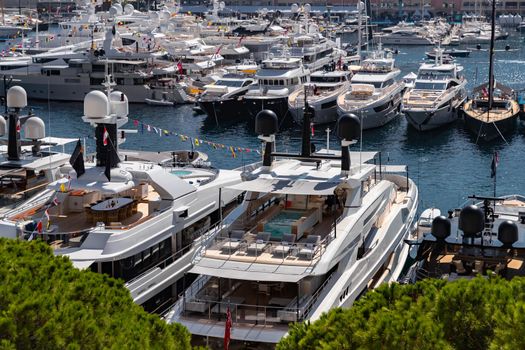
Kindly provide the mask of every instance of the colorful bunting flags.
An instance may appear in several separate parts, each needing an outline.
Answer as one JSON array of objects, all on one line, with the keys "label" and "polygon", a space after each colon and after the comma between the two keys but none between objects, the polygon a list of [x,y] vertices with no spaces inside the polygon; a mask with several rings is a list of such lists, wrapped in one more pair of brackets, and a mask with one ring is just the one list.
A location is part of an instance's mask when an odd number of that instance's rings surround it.
[{"label": "colorful bunting flags", "polygon": [[249,153],[254,152],[259,155],[262,153],[257,149],[249,148],[222,144],[214,142],[196,138],[170,131],[140,122],[140,120],[133,120],[133,124],[142,134],[146,129],[149,133],[152,131],[160,136],[178,136],[183,143],[189,140],[191,144],[198,147],[205,144],[216,150],[219,149],[228,150],[231,154],[233,158],[237,158],[237,153]]}]

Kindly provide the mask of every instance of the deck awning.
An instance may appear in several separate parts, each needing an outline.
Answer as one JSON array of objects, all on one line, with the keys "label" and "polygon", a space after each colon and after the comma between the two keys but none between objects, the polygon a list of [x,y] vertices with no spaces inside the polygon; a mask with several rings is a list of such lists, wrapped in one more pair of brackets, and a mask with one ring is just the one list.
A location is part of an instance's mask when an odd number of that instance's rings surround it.
[{"label": "deck awning", "polygon": [[343,181],[322,181],[294,180],[283,180],[272,178],[258,178],[254,180],[245,181],[235,185],[227,187],[230,189],[245,191],[264,193],[284,194],[295,195],[333,195],[335,188]]},{"label": "deck awning", "polygon": [[311,266],[297,266],[283,265],[261,264],[255,264],[251,262],[246,262],[230,261],[206,258],[202,258],[189,272],[192,273],[213,276],[223,278],[254,281],[274,281],[295,283],[305,277],[310,275],[307,271],[311,270]]}]

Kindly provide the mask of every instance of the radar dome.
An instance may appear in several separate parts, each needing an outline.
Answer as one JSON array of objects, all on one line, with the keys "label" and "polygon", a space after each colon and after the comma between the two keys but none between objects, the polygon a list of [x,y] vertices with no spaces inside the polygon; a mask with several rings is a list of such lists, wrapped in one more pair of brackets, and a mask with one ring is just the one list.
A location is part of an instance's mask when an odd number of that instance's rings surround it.
[{"label": "radar dome", "polygon": [[337,126],[337,133],[338,137],[344,140],[349,141],[356,140],[360,138],[361,124],[359,118],[353,114],[345,114],[338,119]]},{"label": "radar dome", "polygon": [[123,93],[119,91],[114,91],[110,93],[110,95],[109,100],[110,98],[111,111],[110,109],[111,114],[115,114],[119,117],[125,117],[127,116],[129,112],[128,105],[128,100],[127,96]]},{"label": "radar dome", "polygon": [[96,90],[90,92],[85,96],[84,101],[84,115],[89,118],[104,118],[110,114],[110,108],[107,96],[101,91]]},{"label": "radar dome", "polygon": [[299,8],[299,6],[295,3],[291,5],[291,12],[293,13],[297,13]]},{"label": "radar dome", "polygon": [[7,92],[7,106],[10,108],[23,108],[27,106],[27,94],[25,90],[25,89],[20,86],[12,86]]},{"label": "radar dome", "polygon": [[25,138],[35,140],[37,140],[45,138],[45,126],[44,122],[41,118],[37,117],[30,117],[25,121],[24,126],[24,130]]},{"label": "radar dome", "polygon": [[258,135],[275,135],[278,130],[278,118],[276,114],[271,110],[262,110],[256,115],[255,126],[255,130]]},{"label": "radar dome", "polygon": [[450,234],[451,232],[451,222],[444,216],[437,216],[432,222],[431,234],[439,240],[443,240],[447,238]]},{"label": "radar dome", "polygon": [[518,241],[518,235],[519,231],[518,227],[515,222],[509,220],[501,222],[498,228],[498,240],[502,242],[504,246],[511,246]]},{"label": "radar dome", "polygon": [[6,133],[7,128],[7,124],[6,119],[2,116],[0,116],[0,137],[5,135]]},{"label": "radar dome", "polygon": [[109,11],[108,11],[110,16],[114,17],[115,16],[119,14],[117,13],[119,13],[117,8],[114,5],[110,7]]},{"label": "radar dome", "polygon": [[134,8],[133,5],[129,4],[126,4],[124,7],[124,12],[126,15],[130,15],[134,12]]},{"label": "radar dome", "polygon": [[304,10],[306,13],[310,13],[311,9],[311,5],[308,3],[304,5]]},{"label": "radar dome", "polygon": [[484,213],[482,209],[475,205],[470,205],[465,207],[461,210],[459,222],[459,228],[463,231],[465,236],[469,237],[473,237],[479,234],[483,231],[485,224],[485,217]]}]

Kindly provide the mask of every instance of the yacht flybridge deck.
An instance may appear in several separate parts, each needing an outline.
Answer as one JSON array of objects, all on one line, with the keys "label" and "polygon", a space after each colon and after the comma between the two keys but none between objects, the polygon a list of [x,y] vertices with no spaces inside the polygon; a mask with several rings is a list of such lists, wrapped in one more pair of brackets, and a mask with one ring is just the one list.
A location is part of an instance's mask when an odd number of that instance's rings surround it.
[{"label": "yacht flybridge deck", "polygon": [[360,123],[356,116],[348,115],[341,117],[338,123],[338,135],[342,140],[341,151],[321,151],[312,153],[309,132],[311,110],[304,111],[302,151],[299,155],[275,152],[275,134],[277,130],[277,115],[267,110],[259,113],[256,120],[256,131],[265,143],[263,165],[243,175],[244,181],[228,188],[235,190],[246,190],[243,203],[224,218],[221,224],[208,232],[194,258],[191,272],[200,275],[189,287],[165,317],[170,322],[181,322],[195,335],[221,337],[224,333],[224,315],[229,307],[233,319],[232,339],[260,342],[277,343],[287,332],[289,322],[315,319],[333,307],[348,306],[365,290],[398,278],[410,248],[402,240],[408,236],[417,207],[417,188],[409,178],[389,171],[406,171],[405,167],[387,167],[370,162],[378,157],[376,152],[350,153],[348,148],[360,135]]},{"label": "yacht flybridge deck", "polygon": [[[142,304],[146,310],[158,312],[171,303],[172,298],[182,291],[177,283],[189,268],[195,250],[202,235],[221,215],[222,209],[236,200],[241,191],[228,188],[242,181],[238,170],[220,170],[204,166],[173,167],[181,153],[173,152],[173,162],[168,161],[159,155],[158,160],[148,161],[149,155],[131,151],[119,152],[118,146],[125,141],[125,131],[120,129],[128,120],[128,99],[122,92],[111,91],[112,79],[108,76],[106,80],[107,93],[93,91],[85,96],[83,121],[95,127],[96,147],[96,156],[93,162],[84,162],[80,141],[72,156],[63,155],[63,163],[57,169],[57,176],[44,190],[21,205],[5,213],[0,222],[0,236],[27,240],[40,239],[47,242],[54,250],[55,254],[68,256],[77,268],[87,268],[124,280],[135,302]],[[62,165],[68,161],[73,165]]]},{"label": "yacht flybridge deck", "polygon": [[484,275],[498,275],[508,279],[525,274],[525,197],[518,195],[510,195],[498,197],[491,197],[469,196],[472,204],[450,210],[444,216],[439,210],[434,208],[425,210],[420,218],[415,236],[411,243],[417,250],[416,262],[412,265],[404,279],[405,282],[414,282],[424,277],[441,278],[451,281],[464,278],[469,279],[479,274]]}]

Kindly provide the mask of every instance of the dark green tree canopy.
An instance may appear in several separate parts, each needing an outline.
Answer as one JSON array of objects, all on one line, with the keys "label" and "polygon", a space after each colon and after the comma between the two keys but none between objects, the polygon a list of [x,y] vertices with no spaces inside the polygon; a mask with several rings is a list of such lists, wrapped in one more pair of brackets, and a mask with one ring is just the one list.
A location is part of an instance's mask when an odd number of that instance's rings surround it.
[{"label": "dark green tree canopy", "polygon": [[155,315],[150,315],[133,302],[128,291],[120,280],[116,280],[105,275],[75,269],[67,257],[55,257],[49,247],[43,243],[0,239],[0,349],[190,349],[190,335],[182,325],[169,325]]},{"label": "dark green tree canopy", "polygon": [[401,285],[395,284],[385,285],[367,294],[348,309],[334,309],[313,323],[301,323],[293,325],[288,336],[278,344],[277,350],[298,349],[447,349],[472,350],[487,349],[525,349],[525,278],[515,278],[509,281],[496,277],[486,278],[478,277],[471,280],[461,280],[448,283],[442,280],[425,280],[413,285]]}]

